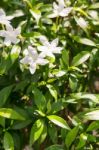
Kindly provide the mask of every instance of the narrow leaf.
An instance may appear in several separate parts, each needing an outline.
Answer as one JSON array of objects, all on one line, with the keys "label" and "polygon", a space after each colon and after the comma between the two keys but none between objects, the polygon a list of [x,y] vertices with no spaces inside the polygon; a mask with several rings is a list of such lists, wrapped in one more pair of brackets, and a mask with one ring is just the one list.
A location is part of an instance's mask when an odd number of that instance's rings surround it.
[{"label": "narrow leaf", "polygon": [[6,132],[5,132],[3,141],[4,145],[3,143],[4,147],[4,149],[7,150],[14,150],[14,142],[12,137],[10,133]]},{"label": "narrow leaf", "polygon": [[84,118],[88,120],[99,120],[99,110],[94,110],[96,111],[89,112],[84,115]]},{"label": "narrow leaf", "polygon": [[3,117],[10,119],[20,120],[24,120],[24,117],[17,112],[12,109],[8,108],[0,108],[0,116]]},{"label": "narrow leaf", "polygon": [[66,137],[65,143],[66,143],[67,148],[69,148],[70,147],[72,143],[75,139],[79,130],[79,129],[78,125],[77,127],[75,127],[70,131],[68,133]]},{"label": "narrow leaf", "polygon": [[9,86],[4,88],[0,91],[0,107],[2,107],[6,102],[11,92],[13,86]]},{"label": "narrow leaf", "polygon": [[72,63],[73,66],[77,66],[83,63],[89,58],[90,54],[90,53],[86,51],[83,51],[81,52],[74,57]]},{"label": "narrow leaf", "polygon": [[39,120],[36,121],[33,125],[31,129],[30,136],[30,143],[29,141],[30,145],[31,147],[33,143],[38,140],[40,136],[43,131],[44,127],[44,125],[43,121],[39,119]]},{"label": "narrow leaf", "polygon": [[64,119],[58,116],[54,115],[49,115],[51,116],[47,116],[48,119],[55,124],[56,124],[56,125],[69,130],[70,129],[68,125]]}]

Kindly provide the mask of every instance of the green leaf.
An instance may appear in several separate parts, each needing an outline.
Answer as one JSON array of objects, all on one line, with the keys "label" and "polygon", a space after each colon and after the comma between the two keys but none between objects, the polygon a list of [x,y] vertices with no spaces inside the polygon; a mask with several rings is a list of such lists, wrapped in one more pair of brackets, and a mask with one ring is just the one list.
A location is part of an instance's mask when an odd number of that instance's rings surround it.
[{"label": "green leaf", "polygon": [[3,145],[5,150],[14,150],[14,142],[12,137],[10,133],[6,132],[5,131],[3,142],[4,144]]},{"label": "green leaf", "polygon": [[66,67],[66,70],[68,68],[69,64],[69,51],[67,50],[63,50],[62,53],[62,59]]},{"label": "green leaf", "polygon": [[59,101],[52,103],[51,111],[53,115],[54,114],[59,111],[63,109],[64,109],[64,107],[62,101],[57,100]]},{"label": "green leaf", "polygon": [[14,45],[11,51],[10,55],[12,63],[16,62],[15,61],[19,56],[21,49],[22,48],[17,45]]},{"label": "green leaf", "polygon": [[56,124],[56,125],[69,130],[70,129],[68,125],[64,119],[58,116],[54,115],[49,115],[51,116],[47,116],[48,119],[55,124]]},{"label": "green leaf", "polygon": [[70,74],[69,81],[69,85],[72,91],[72,92],[76,92],[75,91],[77,88],[77,81],[78,81],[76,77],[71,75]]},{"label": "green leaf", "polygon": [[75,127],[69,131],[66,137],[65,141],[67,148],[69,148],[75,139],[79,130],[79,127],[77,127],[79,126]]},{"label": "green leaf", "polygon": [[88,8],[93,9],[98,9],[99,7],[99,3],[95,3],[93,4]]},{"label": "green leaf", "polygon": [[11,127],[11,129],[12,129],[16,130],[21,129],[28,126],[32,121],[31,120],[28,120],[24,121],[15,121]]},{"label": "green leaf", "polygon": [[58,136],[57,132],[57,128],[53,125],[49,125],[51,126],[48,126],[48,132],[51,140],[54,144],[57,143]]},{"label": "green leaf", "polygon": [[24,120],[25,118],[20,114],[12,109],[8,108],[0,108],[0,116],[3,117],[10,119],[20,120]]},{"label": "green leaf", "polygon": [[46,100],[44,96],[40,90],[36,88],[34,88],[32,92],[33,92],[34,96],[35,103],[37,106],[39,110],[44,111],[44,110],[46,106]]},{"label": "green leaf", "polygon": [[57,145],[52,145],[49,147],[44,150],[64,150],[61,145],[55,144]]},{"label": "green leaf", "polygon": [[57,92],[54,86],[48,84],[47,87],[49,90],[52,96],[54,97],[55,101],[57,101]]},{"label": "green leaf", "polygon": [[6,87],[1,90],[0,93],[0,107],[2,107],[6,102],[12,90],[13,86],[12,85],[7,87]]},{"label": "green leaf", "polygon": [[86,22],[84,18],[80,17],[81,18],[75,17],[75,20],[80,27],[85,31],[86,31],[88,27],[88,23]]},{"label": "green leaf", "polygon": [[81,52],[74,57],[72,63],[73,66],[77,66],[83,63],[87,60],[88,60],[88,59],[90,55],[90,53],[86,51],[83,51]]},{"label": "green leaf", "polygon": [[78,36],[73,36],[73,39],[79,43],[90,46],[96,46],[96,45],[92,40],[85,38],[81,38]]},{"label": "green leaf", "polygon": [[31,9],[30,8],[30,12],[34,18],[35,18],[37,23],[38,23],[40,18],[41,18],[41,14],[40,10],[34,9],[35,8]]},{"label": "green leaf", "polygon": [[89,112],[84,115],[84,118],[88,120],[99,120],[99,110],[97,110]]},{"label": "green leaf", "polygon": [[30,141],[29,142],[31,147],[33,143],[39,139],[43,131],[44,127],[44,122],[43,121],[39,119],[39,120],[36,121],[33,125],[31,129],[30,136]]},{"label": "green leaf", "polygon": [[80,137],[79,142],[76,148],[76,149],[80,150],[79,149],[85,146],[87,139],[87,135],[83,133],[80,135]]},{"label": "green leaf", "polygon": [[5,128],[5,118],[4,117],[0,117],[0,125]]},{"label": "green leaf", "polygon": [[82,99],[83,101],[83,99],[86,100],[87,100],[87,99],[92,101],[93,102],[98,104],[99,102],[98,98],[96,94],[82,93],[74,93],[76,94],[71,94],[71,97],[75,99],[76,100]]},{"label": "green leaf", "polygon": [[99,121],[95,121],[93,122],[88,126],[87,131],[91,131],[99,129]]},{"label": "green leaf", "polygon": [[46,140],[47,132],[47,127],[45,125],[44,127],[39,139],[38,138],[38,142],[40,145],[43,141],[44,143],[45,138]]}]

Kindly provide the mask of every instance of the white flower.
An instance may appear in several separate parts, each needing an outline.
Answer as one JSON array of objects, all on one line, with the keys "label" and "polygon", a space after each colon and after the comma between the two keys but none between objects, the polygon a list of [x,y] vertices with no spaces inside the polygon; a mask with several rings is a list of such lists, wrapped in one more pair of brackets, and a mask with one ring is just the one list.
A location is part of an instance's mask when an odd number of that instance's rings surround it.
[{"label": "white flower", "polygon": [[53,13],[48,16],[50,18],[54,18],[59,16],[64,17],[68,16],[72,9],[72,7],[67,7],[66,9],[64,1],[62,0],[61,1],[57,0],[58,2],[58,3],[57,5],[54,1],[53,6]]},{"label": "white flower", "polygon": [[49,61],[43,58],[42,57],[41,55],[37,53],[36,49],[30,46],[28,46],[28,50],[27,48],[24,52],[25,57],[20,61],[22,64],[29,65],[29,69],[32,75],[33,74],[34,74],[36,70],[37,65],[44,65],[48,63]]},{"label": "white flower", "polygon": [[13,16],[6,16],[6,15],[3,9],[0,9],[0,23],[5,25],[9,25],[10,24],[10,20],[13,19]]},{"label": "white flower", "polygon": [[7,25],[9,26],[6,26],[6,30],[0,30],[0,36],[4,37],[5,38],[4,43],[7,47],[8,46],[12,43],[15,44],[20,41],[19,40],[18,38],[17,40],[17,37],[20,33],[21,32],[20,28],[18,28],[14,29],[11,25]]},{"label": "white flower", "polygon": [[60,54],[62,49],[62,47],[57,47],[58,43],[58,38],[54,39],[52,42],[48,42],[48,40],[45,36],[41,36],[40,39],[40,40],[42,44],[42,46],[38,46],[38,50],[42,52],[41,53],[42,57],[47,57],[45,56],[54,57],[54,54]]}]

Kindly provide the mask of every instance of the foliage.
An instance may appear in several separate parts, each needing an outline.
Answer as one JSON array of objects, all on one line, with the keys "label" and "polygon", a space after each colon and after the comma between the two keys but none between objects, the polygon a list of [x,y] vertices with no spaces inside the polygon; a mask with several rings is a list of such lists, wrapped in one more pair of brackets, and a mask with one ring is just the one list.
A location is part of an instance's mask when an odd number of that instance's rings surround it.
[{"label": "foliage", "polygon": [[1,0],[0,3],[0,58],[0,150],[23,150],[27,145],[29,150],[33,149],[36,150],[82,150],[86,149],[95,150],[99,149],[99,104],[99,36],[99,4],[98,0],[40,0]]}]

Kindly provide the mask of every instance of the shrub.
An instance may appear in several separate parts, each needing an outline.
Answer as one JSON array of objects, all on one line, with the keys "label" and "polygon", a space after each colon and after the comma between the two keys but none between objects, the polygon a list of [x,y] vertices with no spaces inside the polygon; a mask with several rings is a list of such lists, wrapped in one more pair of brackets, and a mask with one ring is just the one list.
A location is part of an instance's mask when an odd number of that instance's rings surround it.
[{"label": "shrub", "polygon": [[27,149],[42,150],[75,150],[88,149],[92,150],[94,149],[98,150],[99,146],[99,135],[98,131],[99,127],[99,72],[99,15],[99,5],[98,0],[58,0],[54,1],[50,0],[16,0],[0,0],[0,56],[1,54],[0,61],[0,150],[23,150]]}]

